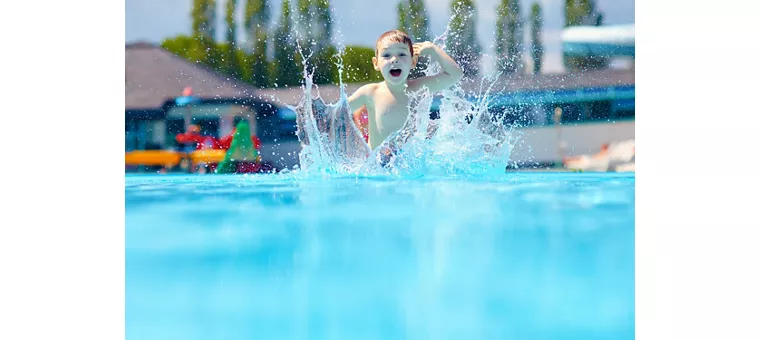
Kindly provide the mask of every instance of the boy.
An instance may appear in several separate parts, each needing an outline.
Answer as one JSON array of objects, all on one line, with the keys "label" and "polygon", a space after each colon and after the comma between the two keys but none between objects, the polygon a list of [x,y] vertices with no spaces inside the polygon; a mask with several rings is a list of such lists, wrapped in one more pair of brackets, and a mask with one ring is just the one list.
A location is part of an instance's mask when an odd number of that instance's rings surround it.
[{"label": "boy", "polygon": [[[352,112],[363,106],[366,107],[368,119],[368,142],[371,149],[376,149],[388,136],[402,128],[409,114],[408,106],[409,102],[407,91],[414,92],[426,87],[432,94],[447,88],[458,82],[463,77],[463,72],[456,62],[437,46],[430,42],[425,42],[414,44],[407,34],[398,30],[394,30],[383,33],[376,42],[376,54],[372,61],[375,70],[381,72],[385,81],[365,85],[360,88],[347,99]],[[415,66],[419,56],[429,55],[441,65],[442,72],[432,76],[426,76],[414,79],[408,79],[409,73]]]}]

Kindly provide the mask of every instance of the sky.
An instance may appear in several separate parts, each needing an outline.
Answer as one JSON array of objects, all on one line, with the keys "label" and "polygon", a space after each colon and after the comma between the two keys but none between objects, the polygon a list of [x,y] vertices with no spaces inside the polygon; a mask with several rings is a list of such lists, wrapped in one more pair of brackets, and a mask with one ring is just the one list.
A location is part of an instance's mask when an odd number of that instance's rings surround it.
[{"label": "sky", "polygon": [[[125,42],[145,41],[157,43],[167,38],[182,34],[189,34],[191,29],[191,13],[192,0],[126,0],[126,31]],[[333,40],[338,44],[373,46],[376,39],[382,32],[395,28],[397,20],[396,7],[398,0],[384,1],[352,0],[331,0],[335,27]],[[543,39],[545,51],[544,62],[544,72],[562,72],[561,51],[561,30],[564,23],[564,8],[565,0],[520,0],[522,15],[527,18],[531,4],[537,1],[541,3],[544,14],[544,24]],[[494,29],[496,20],[496,8],[502,0],[475,0],[477,24],[477,37],[483,49],[485,72],[491,71],[492,60],[490,56],[493,52]],[[634,24],[634,0],[596,0],[597,8],[604,14],[604,24]],[[443,33],[450,16],[450,8],[452,0],[425,0],[430,20],[430,27],[433,37]],[[224,17],[223,13],[225,0],[217,0],[217,20],[220,25],[217,33],[222,39]],[[281,0],[269,0],[275,24],[280,13]],[[247,0],[238,0],[238,21],[242,23],[242,11]]]}]

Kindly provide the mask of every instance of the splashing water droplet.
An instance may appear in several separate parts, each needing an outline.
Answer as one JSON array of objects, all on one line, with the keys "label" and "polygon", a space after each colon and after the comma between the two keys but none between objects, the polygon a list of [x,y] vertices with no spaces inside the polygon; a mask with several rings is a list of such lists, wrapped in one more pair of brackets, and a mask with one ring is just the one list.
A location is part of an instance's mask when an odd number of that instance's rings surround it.
[{"label": "splashing water droplet", "polygon": [[[517,140],[517,134],[489,111],[490,93],[497,80],[482,79],[480,93],[467,95],[459,84],[436,95],[425,91],[409,93],[409,116],[401,129],[388,137],[375,150],[371,150],[354,122],[343,83],[342,59],[338,57],[339,82],[340,96],[336,103],[326,104],[318,94],[314,96],[313,73],[309,73],[304,62],[304,91],[300,103],[291,109],[297,113],[297,135],[303,146],[299,156],[299,172],[304,173],[347,175],[354,174],[374,175],[387,174],[416,177],[426,175],[475,175],[487,173],[503,173],[509,159],[510,153]],[[425,76],[436,74],[442,69],[437,62],[430,62],[424,72]],[[430,119],[431,111],[436,105],[439,119]]]}]

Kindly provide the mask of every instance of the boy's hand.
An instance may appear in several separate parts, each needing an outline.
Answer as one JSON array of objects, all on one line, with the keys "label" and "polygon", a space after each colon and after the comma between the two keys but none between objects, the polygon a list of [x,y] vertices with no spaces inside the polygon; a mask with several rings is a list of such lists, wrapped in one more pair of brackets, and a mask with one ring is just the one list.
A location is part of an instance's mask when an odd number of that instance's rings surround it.
[{"label": "boy's hand", "polygon": [[463,77],[463,72],[456,62],[439,47],[428,41],[412,45],[415,57],[422,55],[429,55],[433,61],[438,62],[442,68],[441,72],[432,76],[426,76],[411,80],[414,89],[418,89],[422,87],[426,87],[432,92],[436,92],[452,86]]},{"label": "boy's hand", "polygon": [[435,46],[431,41],[426,41],[421,43],[417,43],[413,45],[413,55],[419,56],[423,56],[430,53],[430,52],[434,50]]}]

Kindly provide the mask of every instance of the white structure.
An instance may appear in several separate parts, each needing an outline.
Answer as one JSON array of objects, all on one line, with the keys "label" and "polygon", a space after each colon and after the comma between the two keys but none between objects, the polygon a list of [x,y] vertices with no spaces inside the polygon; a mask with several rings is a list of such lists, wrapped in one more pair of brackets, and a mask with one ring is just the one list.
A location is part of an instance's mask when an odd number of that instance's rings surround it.
[{"label": "white structure", "polygon": [[610,25],[608,26],[573,26],[565,28],[562,33],[562,41],[563,51],[565,55],[579,56],[589,56],[594,55],[614,57],[635,57],[635,25]]}]

